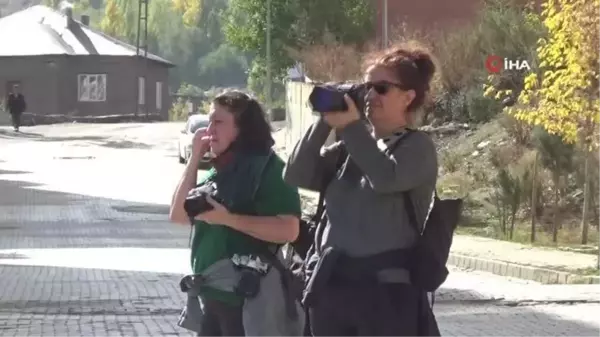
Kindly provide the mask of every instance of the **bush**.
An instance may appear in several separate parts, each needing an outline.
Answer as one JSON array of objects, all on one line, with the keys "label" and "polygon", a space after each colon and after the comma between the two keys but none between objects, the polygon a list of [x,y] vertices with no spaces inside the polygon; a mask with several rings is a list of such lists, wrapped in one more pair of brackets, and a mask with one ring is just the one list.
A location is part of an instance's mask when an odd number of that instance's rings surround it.
[{"label": "bush", "polygon": [[[497,175],[495,181],[495,190],[493,191],[492,198],[496,204],[500,230],[505,237],[508,233],[508,238],[512,239],[516,222],[516,218],[522,202],[523,194],[523,185],[521,177],[513,173],[508,167],[502,167],[497,169]],[[510,228],[506,227],[510,223]]]},{"label": "bush", "polygon": [[439,157],[441,157],[442,167],[443,168],[445,172],[443,173],[452,173],[458,171],[458,170],[463,159],[459,154],[453,151],[449,150],[447,150]]},{"label": "bush", "polygon": [[[536,157],[538,154],[536,150],[531,150],[527,152],[514,164],[513,169],[518,175],[522,177],[523,191],[524,200],[530,212],[534,211],[532,208],[532,204],[535,204],[535,211],[538,216],[543,213],[545,203],[545,199],[544,189],[546,185],[547,177],[539,160],[537,162],[537,168],[536,165]],[[532,203],[532,192],[534,188],[536,191],[536,200]],[[535,172],[535,178],[534,175],[534,170]]]},{"label": "bush", "polygon": [[509,114],[507,113],[503,113],[500,119],[500,123],[503,128],[509,136],[513,140],[519,145],[526,146],[530,144],[532,128],[531,126],[523,122],[518,120]]},{"label": "bush", "polygon": [[470,177],[463,172],[458,171],[451,173],[447,174],[441,177],[438,186],[438,192],[442,198],[460,198],[467,199],[469,195],[473,188],[473,182]]},{"label": "bush", "polygon": [[502,106],[496,100],[483,96],[483,90],[478,86],[476,87],[470,87],[455,91],[443,91],[433,100],[433,104],[429,108],[429,113],[433,115],[436,119],[440,119],[446,121],[453,120],[462,122],[477,123],[489,122],[492,118],[502,111]]},{"label": "bush", "polygon": [[499,169],[504,168],[508,166],[517,160],[522,156],[523,149],[513,146],[509,144],[495,147],[490,150],[490,162],[495,169]]},{"label": "bush", "polygon": [[447,91],[445,90],[435,97],[431,106],[426,107],[425,115],[432,115],[437,119],[443,121],[449,121],[454,120],[465,121],[464,116],[468,116],[468,106],[464,94],[460,91]]},{"label": "bush", "polygon": [[188,116],[188,110],[186,102],[180,97],[173,103],[173,104],[169,111],[169,121],[186,121]]},{"label": "bush", "polygon": [[467,91],[465,99],[466,101],[468,117],[468,121],[474,123],[484,123],[489,121],[502,111],[502,107],[500,103],[493,99],[483,95],[483,90],[480,85],[479,87],[474,87]]},{"label": "bush", "polygon": [[365,55],[371,48],[362,48],[352,45],[346,45],[340,42],[331,34],[326,32],[321,43],[305,47],[301,50],[289,49],[288,51],[292,56],[303,64],[305,73],[311,80],[319,82],[328,82],[333,81],[338,82],[352,80],[357,80],[362,78],[362,62]]}]

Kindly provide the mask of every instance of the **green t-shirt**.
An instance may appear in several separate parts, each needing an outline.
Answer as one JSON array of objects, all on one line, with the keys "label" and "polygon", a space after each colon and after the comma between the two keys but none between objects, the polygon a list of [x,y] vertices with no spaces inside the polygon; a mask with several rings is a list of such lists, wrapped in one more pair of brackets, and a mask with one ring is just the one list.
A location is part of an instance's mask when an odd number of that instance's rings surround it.
[{"label": "green t-shirt", "polygon": [[[257,253],[264,250],[267,243],[225,226],[211,225],[201,221],[194,221],[194,235],[191,256],[193,273],[200,273],[214,263],[222,259],[230,257],[237,253],[241,255]],[[254,200],[254,212],[259,216],[294,215],[301,217],[301,208],[300,199],[297,188],[289,185],[283,181],[283,171],[285,164],[281,158],[274,155],[263,172],[262,178]],[[205,288],[201,291],[203,296],[233,304],[242,304],[242,298],[233,293],[223,291],[211,288]],[[211,169],[201,183],[210,179],[217,173]]]}]

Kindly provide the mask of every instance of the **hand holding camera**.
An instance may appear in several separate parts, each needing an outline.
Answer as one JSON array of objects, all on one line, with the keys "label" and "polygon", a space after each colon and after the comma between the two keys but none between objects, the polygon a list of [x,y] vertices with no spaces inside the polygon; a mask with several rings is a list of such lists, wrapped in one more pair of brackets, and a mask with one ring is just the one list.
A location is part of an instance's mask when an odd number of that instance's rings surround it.
[{"label": "hand holding camera", "polygon": [[360,119],[360,114],[353,100],[346,94],[344,97],[345,102],[349,108],[345,111],[335,111],[327,112],[323,114],[323,118],[327,124],[336,129],[342,129],[351,123]]},{"label": "hand holding camera", "polygon": [[213,209],[199,214],[197,218],[209,224],[214,225],[229,225],[232,213],[230,213],[228,209],[221,204],[212,197],[207,195],[207,201]]},{"label": "hand holding camera", "polygon": [[309,102],[313,110],[320,113],[328,125],[336,129],[342,129],[349,124],[364,117],[365,99],[368,90],[366,85],[362,84],[355,84],[349,83],[335,84],[328,84],[316,85],[309,96]]},{"label": "hand holding camera", "polygon": [[196,218],[211,224],[226,224],[231,214],[220,202],[221,201],[217,196],[215,183],[207,183],[191,190],[188,195],[184,203],[184,208],[187,214],[191,218]]}]

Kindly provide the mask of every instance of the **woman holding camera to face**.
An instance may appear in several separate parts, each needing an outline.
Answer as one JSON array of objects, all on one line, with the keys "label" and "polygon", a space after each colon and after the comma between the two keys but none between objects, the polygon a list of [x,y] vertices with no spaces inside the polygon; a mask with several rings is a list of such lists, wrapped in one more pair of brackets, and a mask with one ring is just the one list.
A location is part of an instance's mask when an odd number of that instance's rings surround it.
[{"label": "woman holding camera to face", "polygon": [[[297,189],[284,182],[282,177],[284,162],[270,150],[274,144],[269,124],[262,109],[256,100],[241,92],[232,91],[216,96],[211,106],[209,127],[196,131],[193,139],[192,154],[174,194],[170,210],[170,221],[189,226],[190,220],[184,208],[184,204],[190,190],[198,186],[210,183],[216,185],[217,196],[220,203],[209,197],[208,202],[215,208],[195,216],[193,223],[194,234],[192,241],[191,261],[194,274],[200,274],[218,261],[231,258],[235,255],[258,255],[274,244],[278,245],[295,240],[299,231],[300,201]],[[200,294],[204,307],[203,312],[202,327],[199,336],[245,336],[242,313],[243,298],[236,293],[205,287]],[[215,156],[212,169],[197,183],[198,164],[207,151],[211,151]]]},{"label": "woman holding camera to face", "polygon": [[[308,304],[312,331],[315,336],[352,335],[400,335],[439,334],[426,294],[410,281],[410,274],[407,268],[408,251],[415,245],[420,232],[419,225],[424,223],[433,201],[438,169],[435,145],[426,133],[408,130],[409,125],[414,121],[416,112],[423,104],[435,71],[435,66],[431,55],[420,46],[406,44],[372,56],[366,63],[364,82],[367,90],[365,114],[373,129],[363,120],[352,99],[346,96],[347,111],[325,113],[306,133],[296,146],[288,162],[284,178],[291,184],[316,191],[320,189],[325,176],[334,176],[325,189],[326,219],[320,226],[325,226],[316,240],[316,253],[310,260],[318,260],[307,290],[313,297]],[[326,149],[320,150],[333,128],[340,141]],[[404,198],[408,192],[417,224],[411,223]],[[343,153],[348,155],[335,175],[331,174]],[[427,333],[423,329],[423,324],[428,324]]]}]

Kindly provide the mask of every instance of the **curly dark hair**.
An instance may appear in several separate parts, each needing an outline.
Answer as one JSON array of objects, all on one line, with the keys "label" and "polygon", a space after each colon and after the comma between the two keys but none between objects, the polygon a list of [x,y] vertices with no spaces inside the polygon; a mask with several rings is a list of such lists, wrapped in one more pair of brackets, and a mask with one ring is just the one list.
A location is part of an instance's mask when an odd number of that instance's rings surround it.
[{"label": "curly dark hair", "polygon": [[365,70],[373,66],[382,66],[393,71],[399,81],[404,87],[415,91],[415,97],[407,108],[408,112],[414,112],[423,105],[430,90],[430,84],[437,69],[436,65],[437,61],[431,52],[419,42],[415,41],[407,41],[383,51],[375,52],[368,56],[363,66]]},{"label": "curly dark hair", "polygon": [[239,132],[238,136],[233,145],[236,150],[249,153],[266,153],[272,148],[275,142],[272,136],[272,129],[265,113],[259,102],[245,93],[237,90],[228,90],[215,97],[212,102],[225,108],[234,115],[234,120]]}]

